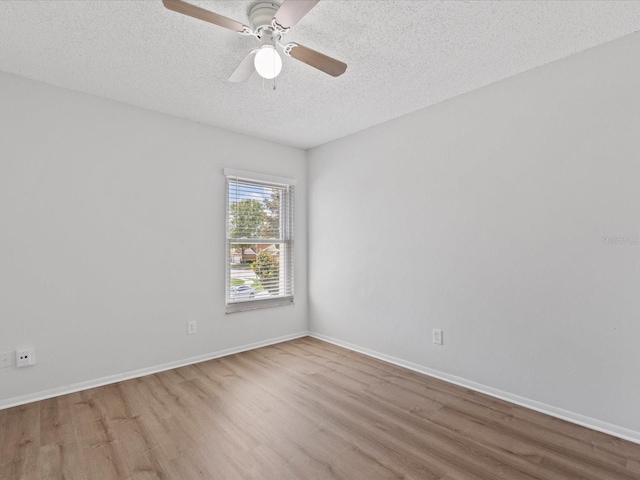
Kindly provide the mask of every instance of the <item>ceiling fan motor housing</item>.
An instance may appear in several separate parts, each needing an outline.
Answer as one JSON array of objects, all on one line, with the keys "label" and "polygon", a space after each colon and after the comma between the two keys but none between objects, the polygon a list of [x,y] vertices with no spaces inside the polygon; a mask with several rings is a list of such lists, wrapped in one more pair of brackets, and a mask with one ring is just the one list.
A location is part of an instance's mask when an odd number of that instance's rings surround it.
[{"label": "ceiling fan motor housing", "polygon": [[251,27],[255,33],[258,31],[260,27],[271,27],[271,23],[277,12],[280,6],[280,4],[273,2],[258,2],[252,6],[249,12],[249,19]]}]

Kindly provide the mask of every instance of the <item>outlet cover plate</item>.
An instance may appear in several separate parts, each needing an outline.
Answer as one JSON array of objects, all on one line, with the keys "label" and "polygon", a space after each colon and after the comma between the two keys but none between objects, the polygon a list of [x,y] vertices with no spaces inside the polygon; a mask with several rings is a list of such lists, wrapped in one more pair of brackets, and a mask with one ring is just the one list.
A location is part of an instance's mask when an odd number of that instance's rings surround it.
[{"label": "outlet cover plate", "polygon": [[28,348],[24,348],[16,350],[16,367],[20,368],[33,365],[36,363],[35,354],[35,347],[30,347]]},{"label": "outlet cover plate", "polygon": [[433,329],[432,335],[433,337],[433,343],[437,345],[443,345],[443,331],[440,329]]},{"label": "outlet cover plate", "polygon": [[187,324],[187,334],[190,335],[196,334],[197,330],[197,326],[196,321],[189,321]]}]

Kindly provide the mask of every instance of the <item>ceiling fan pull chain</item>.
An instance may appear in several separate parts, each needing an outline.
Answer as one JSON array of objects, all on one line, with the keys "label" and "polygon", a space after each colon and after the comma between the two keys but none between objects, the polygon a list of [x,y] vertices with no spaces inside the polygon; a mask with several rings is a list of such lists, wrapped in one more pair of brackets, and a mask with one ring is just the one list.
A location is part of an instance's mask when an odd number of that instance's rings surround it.
[{"label": "ceiling fan pull chain", "polygon": [[[277,90],[276,89],[276,79],[277,75],[273,77],[273,91]],[[276,69],[276,58],[274,54],[273,59],[273,66],[274,72]],[[277,51],[276,42],[276,40],[274,40],[274,50]]]}]

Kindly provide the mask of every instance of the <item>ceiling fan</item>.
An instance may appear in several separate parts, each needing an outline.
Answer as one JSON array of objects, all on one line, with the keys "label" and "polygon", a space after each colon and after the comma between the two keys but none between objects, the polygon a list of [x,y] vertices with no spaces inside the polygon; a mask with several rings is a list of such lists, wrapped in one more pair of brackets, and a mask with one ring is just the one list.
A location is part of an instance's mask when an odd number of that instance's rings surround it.
[{"label": "ceiling fan", "polygon": [[282,4],[261,1],[253,5],[249,12],[250,27],[226,17],[181,0],[162,0],[167,9],[235,31],[242,35],[255,37],[261,45],[249,53],[230,76],[228,81],[236,83],[246,81],[255,69],[263,78],[271,79],[279,75],[282,67],[282,61],[278,52],[278,47],[287,55],[335,77],[344,73],[348,65],[344,63],[297,43],[281,44],[281,38],[317,4],[320,0],[284,0]]}]

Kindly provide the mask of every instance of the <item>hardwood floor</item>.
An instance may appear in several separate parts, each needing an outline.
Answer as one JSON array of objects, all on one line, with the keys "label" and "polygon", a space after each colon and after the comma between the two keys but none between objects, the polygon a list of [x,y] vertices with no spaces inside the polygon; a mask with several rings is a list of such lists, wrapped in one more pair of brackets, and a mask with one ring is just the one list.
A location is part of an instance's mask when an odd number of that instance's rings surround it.
[{"label": "hardwood floor", "polygon": [[0,411],[0,479],[247,479],[483,479],[588,479],[640,479],[640,445],[630,443],[352,352],[308,337],[119,383]]}]

